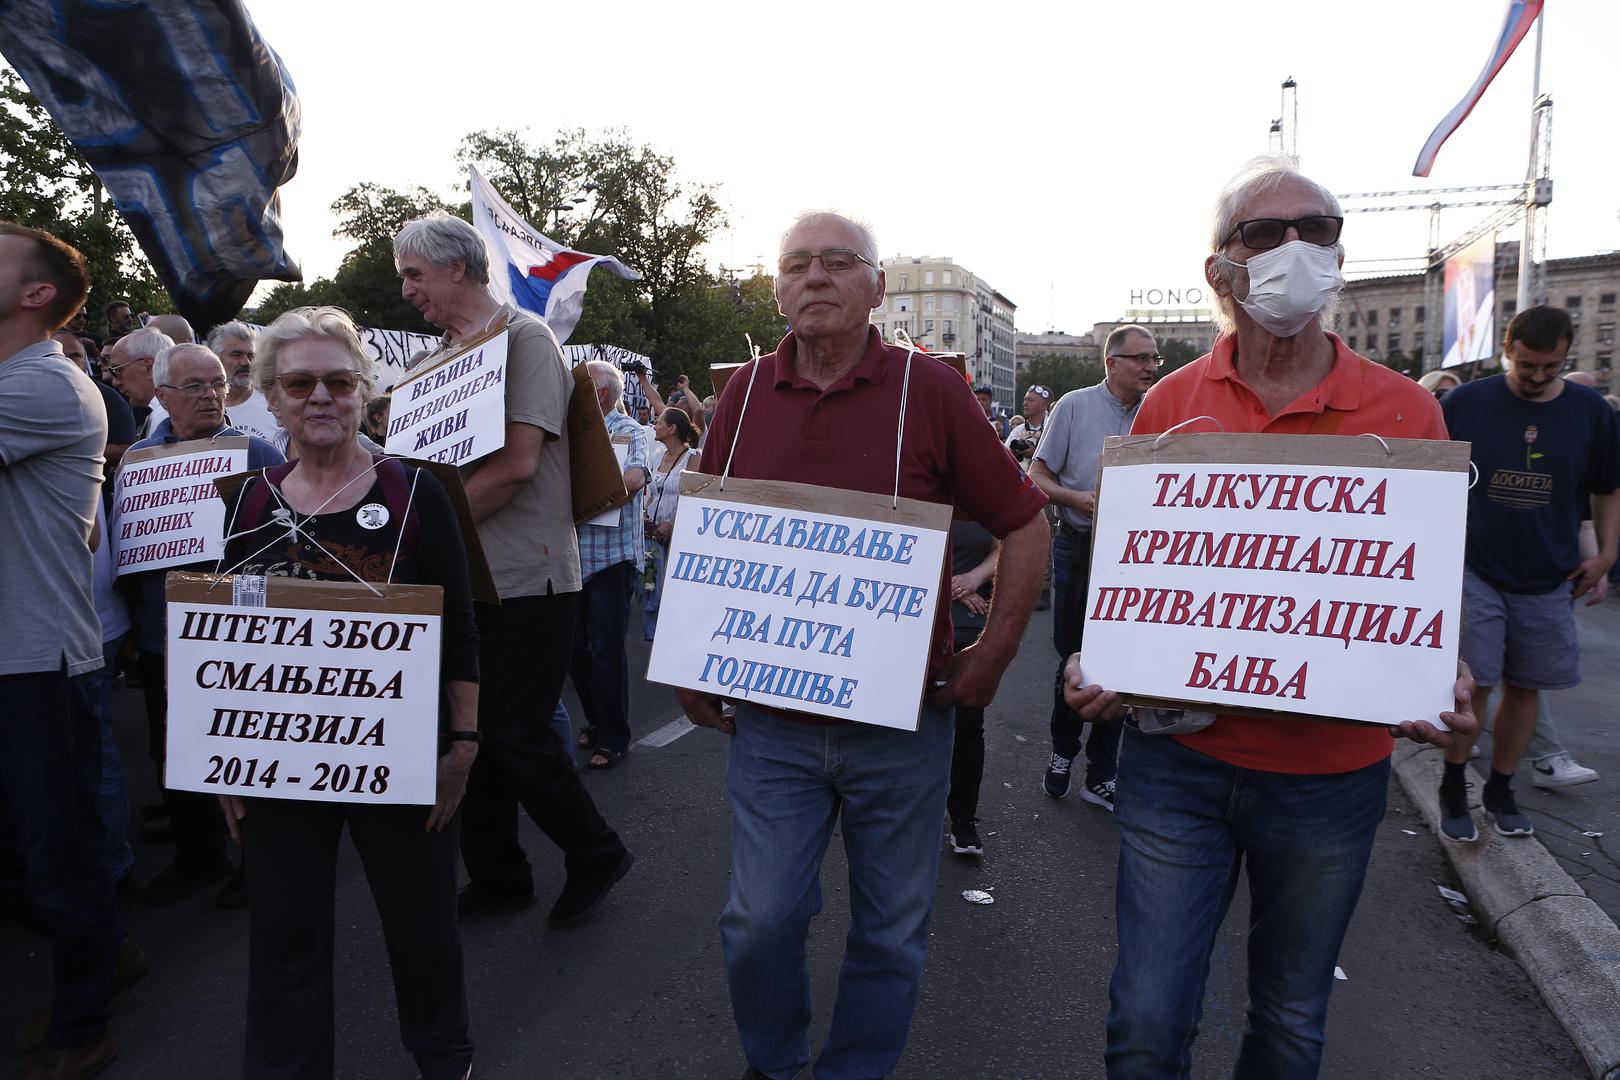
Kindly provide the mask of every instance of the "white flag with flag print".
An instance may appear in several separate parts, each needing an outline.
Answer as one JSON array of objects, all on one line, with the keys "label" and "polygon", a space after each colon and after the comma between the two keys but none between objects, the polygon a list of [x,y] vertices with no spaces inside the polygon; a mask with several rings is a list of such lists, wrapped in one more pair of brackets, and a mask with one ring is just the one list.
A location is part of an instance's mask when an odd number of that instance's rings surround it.
[{"label": "white flag with flag print", "polygon": [[640,280],[641,275],[611,256],[593,255],[566,249],[525,222],[475,169],[469,168],[473,222],[486,241],[491,253],[490,288],[496,298],[545,319],[560,343],[566,342],[580,319],[589,272],[598,265],[627,280]]}]

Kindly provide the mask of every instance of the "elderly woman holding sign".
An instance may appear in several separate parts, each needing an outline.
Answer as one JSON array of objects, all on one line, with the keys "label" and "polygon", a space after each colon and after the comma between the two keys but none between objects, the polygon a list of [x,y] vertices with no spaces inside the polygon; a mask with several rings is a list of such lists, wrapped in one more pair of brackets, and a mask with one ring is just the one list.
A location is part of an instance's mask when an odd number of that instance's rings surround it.
[{"label": "elderly woman holding sign", "polygon": [[350,317],[336,308],[303,308],[283,314],[260,336],[252,373],[290,435],[292,462],[251,476],[228,509],[225,567],[235,572],[343,582],[432,584],[444,588],[437,803],[431,807],[226,796],[226,817],[244,845],[251,915],[246,1077],[329,1077],[333,1075],[333,905],[339,837],[347,825],[379,910],[394,979],[402,1037],[426,1080],[465,1077],[471,1057],[461,949],[456,922],[456,813],[477,748],[478,642],[465,549],[451,500],[432,474],[368,452],[355,440],[373,370]]}]

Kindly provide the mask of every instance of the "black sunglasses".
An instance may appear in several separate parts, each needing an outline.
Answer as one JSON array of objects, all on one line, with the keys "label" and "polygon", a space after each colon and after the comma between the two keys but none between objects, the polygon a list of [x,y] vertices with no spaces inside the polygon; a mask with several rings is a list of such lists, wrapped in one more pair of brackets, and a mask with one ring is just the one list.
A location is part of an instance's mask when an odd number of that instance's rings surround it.
[{"label": "black sunglasses", "polygon": [[1281,245],[1290,227],[1294,228],[1302,241],[1319,246],[1330,246],[1338,242],[1344,220],[1341,216],[1311,215],[1294,219],[1260,218],[1239,222],[1222,243],[1229,243],[1233,236],[1240,236],[1242,243],[1251,250],[1269,250]]}]

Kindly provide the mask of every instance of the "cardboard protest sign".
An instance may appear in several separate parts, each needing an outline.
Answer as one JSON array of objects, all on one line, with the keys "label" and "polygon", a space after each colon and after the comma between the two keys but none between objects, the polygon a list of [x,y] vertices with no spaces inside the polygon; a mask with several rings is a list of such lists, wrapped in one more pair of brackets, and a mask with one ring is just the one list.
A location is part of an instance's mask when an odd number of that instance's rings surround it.
[{"label": "cardboard protest sign", "polygon": [[167,646],[168,724],[165,786],[182,790],[299,800],[431,805],[435,800],[439,715],[442,588],[422,585],[388,585],[381,598],[362,585],[286,578],[170,573],[167,588]]},{"label": "cardboard protest sign", "polygon": [[504,325],[471,338],[422,370],[402,379],[393,389],[386,448],[389,453],[461,466],[478,460],[504,447],[506,430],[506,371],[508,335]]},{"label": "cardboard protest sign", "polygon": [[[630,437],[611,437],[610,442],[621,477],[627,464],[630,448]],[[620,526],[621,510],[624,503],[617,505],[588,520],[587,524],[616,528]],[[631,497],[627,492],[625,502]]]},{"label": "cardboard protest sign", "polygon": [[763,705],[909,730],[917,725],[952,514],[951,506],[881,495],[785,482],[727,479],[722,492],[719,477],[688,471],[681,475],[681,496],[673,529],[660,608],[661,624],[674,630],[655,636],[648,679]]},{"label": "cardboard protest sign", "polygon": [[1279,713],[1382,724],[1422,718],[1438,725],[1440,711],[1452,709],[1460,615],[1469,449],[1467,443],[1334,436],[1201,434],[1109,437],[1103,450],[1083,653],[1086,679],[1126,694],[1137,704],[1191,703],[1225,713]]},{"label": "cardboard protest sign", "polygon": [[572,369],[575,386],[570,398],[567,417],[574,521],[577,525],[627,501],[629,496],[623,481],[623,468],[614,452],[586,364],[579,364]]},{"label": "cardboard protest sign", "polygon": [[115,482],[113,535],[109,537],[117,575],[220,559],[224,548],[224,505],[216,495],[213,478],[246,470],[248,458],[248,439],[242,435],[212,439],[193,440],[133,450],[125,455]]},{"label": "cardboard protest sign", "polygon": [[738,363],[717,363],[710,366],[711,379],[714,387],[714,393],[717,398],[723,393],[725,387],[736,372],[746,365],[746,361]]}]

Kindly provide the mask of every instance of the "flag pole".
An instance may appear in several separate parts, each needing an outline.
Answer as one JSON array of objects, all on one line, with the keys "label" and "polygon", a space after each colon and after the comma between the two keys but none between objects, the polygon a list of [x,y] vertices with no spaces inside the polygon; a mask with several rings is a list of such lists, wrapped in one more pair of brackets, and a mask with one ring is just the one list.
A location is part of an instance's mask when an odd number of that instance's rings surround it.
[{"label": "flag pole", "polygon": [[1534,67],[1529,150],[1525,187],[1525,230],[1521,245],[1515,311],[1522,311],[1531,304],[1531,279],[1537,218],[1542,209],[1536,205],[1535,183],[1537,178],[1538,138],[1538,124],[1537,107],[1540,95],[1542,44],[1546,10],[1544,5],[1536,18],[1536,43]]}]

